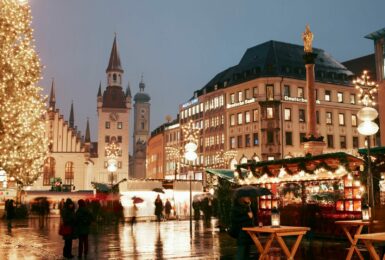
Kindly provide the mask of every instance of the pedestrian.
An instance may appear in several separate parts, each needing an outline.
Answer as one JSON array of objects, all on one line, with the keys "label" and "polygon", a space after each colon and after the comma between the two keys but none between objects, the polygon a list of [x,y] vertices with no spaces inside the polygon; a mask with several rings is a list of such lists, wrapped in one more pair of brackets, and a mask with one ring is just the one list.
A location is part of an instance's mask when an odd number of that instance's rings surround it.
[{"label": "pedestrian", "polygon": [[61,215],[65,202],[64,198],[63,197],[59,203],[59,207],[58,205],[60,215]]},{"label": "pedestrian", "polygon": [[166,200],[165,207],[165,211],[166,219],[168,220],[170,219],[170,215],[172,207],[170,202],[167,198]]},{"label": "pedestrian", "polygon": [[132,229],[135,224],[136,224],[136,220],[138,208],[136,205],[136,203],[133,203],[132,210],[131,216],[132,214],[131,222],[130,222]]},{"label": "pedestrian", "polygon": [[13,220],[15,216],[15,211],[14,202],[11,198],[11,200],[7,200],[5,205],[6,209],[6,214],[7,222],[8,229],[11,230],[12,226],[12,220]]},{"label": "pedestrian", "polygon": [[249,259],[250,249],[251,244],[252,246],[252,241],[250,237],[247,232],[243,231],[242,228],[254,226],[254,215],[251,205],[251,198],[249,197],[234,198],[231,214],[231,235],[237,238],[237,250],[236,259],[238,260]]},{"label": "pedestrian", "polygon": [[75,218],[76,226],[75,232],[78,237],[79,241],[78,250],[78,257],[80,258],[83,256],[83,252],[85,257],[87,257],[88,253],[88,236],[90,232],[90,226],[92,222],[93,218],[91,213],[87,207],[86,208],[86,204],[84,200],[80,199],[78,202],[78,208],[75,214]]},{"label": "pedestrian", "polygon": [[162,218],[163,208],[163,203],[161,199],[159,194],[158,194],[156,199],[154,203],[155,205],[155,214],[158,222],[160,222]]},{"label": "pedestrian", "polygon": [[50,211],[50,205],[48,200],[46,199],[48,198],[44,198],[43,201],[43,227],[45,222],[46,225],[48,225],[48,218]]},{"label": "pedestrian", "polygon": [[70,198],[67,198],[67,199],[64,205],[61,216],[61,220],[62,222],[60,227],[59,234],[62,235],[64,241],[63,256],[66,258],[73,258],[72,251],[72,241],[74,238],[75,232],[74,234],[75,222],[75,206],[73,202]]}]

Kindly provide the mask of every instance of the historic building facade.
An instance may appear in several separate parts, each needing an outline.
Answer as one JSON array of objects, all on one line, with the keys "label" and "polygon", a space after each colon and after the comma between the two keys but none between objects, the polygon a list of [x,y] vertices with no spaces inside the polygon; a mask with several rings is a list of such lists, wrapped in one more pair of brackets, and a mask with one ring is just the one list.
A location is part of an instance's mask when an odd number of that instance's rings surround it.
[{"label": "historic building facade", "polygon": [[[73,104],[71,104],[70,116],[68,122],[60,113],[59,109],[56,109],[56,98],[54,81],[52,84],[46,120],[46,133],[50,143],[48,156],[42,170],[43,174],[30,189],[35,190],[49,190],[53,184],[59,181],[64,185],[73,190],[89,190],[93,189],[91,182],[116,183],[124,178],[135,177],[141,178],[145,172],[146,149],[149,129],[150,110],[149,95],[145,93],[143,79],[140,85],[140,92],[134,96],[134,138],[135,142],[133,158],[133,163],[130,162],[129,150],[130,146],[131,110],[132,104],[131,91],[128,85],[124,92],[123,85],[123,75],[124,71],[121,64],[116,38],[115,36],[113,43],[106,72],[107,86],[103,91],[100,83],[97,95],[98,130],[97,142],[91,142],[89,123],[87,119],[86,136],[82,136],[75,125]],[[108,167],[111,163],[111,146],[114,150],[114,171],[110,171]],[[130,167],[139,174],[131,174]],[[125,190],[125,185],[121,185],[121,190]],[[137,162],[139,167],[135,168]]]}]

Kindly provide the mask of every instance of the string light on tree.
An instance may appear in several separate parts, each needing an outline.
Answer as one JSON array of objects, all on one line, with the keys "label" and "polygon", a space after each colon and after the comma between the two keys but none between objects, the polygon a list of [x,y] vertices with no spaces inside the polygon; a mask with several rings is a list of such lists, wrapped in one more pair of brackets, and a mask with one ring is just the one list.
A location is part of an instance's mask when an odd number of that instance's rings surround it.
[{"label": "string light on tree", "polygon": [[45,122],[44,120],[46,109],[44,98],[41,93],[43,90],[35,85],[41,78],[41,68],[40,61],[33,44],[33,30],[30,25],[32,17],[28,1],[4,0],[0,0],[0,43],[0,123],[0,167],[4,169],[10,177],[14,177],[17,182],[23,186],[32,184],[41,174],[41,168],[47,153],[48,143],[45,137]]}]

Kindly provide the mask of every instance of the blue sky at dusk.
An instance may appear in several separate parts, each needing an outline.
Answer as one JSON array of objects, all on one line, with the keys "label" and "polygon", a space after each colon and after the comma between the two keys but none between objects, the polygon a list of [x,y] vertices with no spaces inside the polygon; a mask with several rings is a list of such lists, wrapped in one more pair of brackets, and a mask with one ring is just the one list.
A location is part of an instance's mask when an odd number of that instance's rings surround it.
[{"label": "blue sky at dusk", "polygon": [[195,0],[191,1],[171,0],[154,1],[146,0],[30,0],[32,11],[37,50],[44,66],[43,79],[40,84],[48,95],[51,83],[51,78],[55,77],[57,106],[68,121],[70,105],[73,99],[75,111],[75,123],[84,135],[86,117],[90,117],[92,141],[96,140],[97,115],[96,110],[96,96],[100,80],[104,89],[106,85],[106,77],[105,73],[115,31],[117,35],[120,56],[124,70],[124,89],[130,83],[132,95],[139,91],[138,85],[143,72],[147,92],[151,97],[151,130],[164,123],[166,115],[176,116],[179,104],[186,102],[192,95],[195,89],[199,89],[219,72],[238,63],[246,49],[269,40],[275,40],[298,44],[302,44],[301,34],[308,22],[314,34],[314,47],[324,49],[340,62],[365,55],[373,52],[373,43],[363,37],[367,34],[385,27],[384,11],[385,1],[331,0],[316,1],[296,0],[251,0],[247,1],[215,0]]}]

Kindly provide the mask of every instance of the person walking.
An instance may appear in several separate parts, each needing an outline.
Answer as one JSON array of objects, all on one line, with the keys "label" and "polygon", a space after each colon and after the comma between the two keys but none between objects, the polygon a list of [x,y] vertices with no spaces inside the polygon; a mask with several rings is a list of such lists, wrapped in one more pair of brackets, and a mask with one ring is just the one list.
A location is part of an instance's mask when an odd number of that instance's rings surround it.
[{"label": "person walking", "polygon": [[131,224],[131,228],[133,228],[136,223],[136,220],[138,208],[136,204],[137,203],[133,203],[132,210],[131,216],[132,214],[132,216],[130,224]]},{"label": "person walking", "polygon": [[154,203],[155,205],[155,214],[157,218],[157,221],[160,222],[162,218],[163,207],[163,203],[160,197],[160,195],[157,195],[157,197]]},{"label": "person walking", "polygon": [[91,213],[87,207],[85,202],[82,198],[78,202],[78,208],[75,214],[75,219],[76,227],[75,232],[79,239],[78,252],[78,256],[80,259],[83,255],[83,252],[85,257],[87,257],[88,253],[88,236],[90,232],[90,226],[92,222],[93,218]]},{"label": "person walking", "polygon": [[60,227],[59,234],[61,234],[64,240],[63,255],[66,258],[73,258],[72,251],[72,241],[74,237],[75,217],[75,206],[73,202],[70,198],[67,198],[62,211],[61,218],[62,223]]},{"label": "person walking", "polygon": [[6,210],[7,226],[10,231],[12,227],[12,220],[13,220],[15,216],[15,211],[14,202],[11,198],[11,200],[7,200],[6,203],[5,208]]},{"label": "person walking", "polygon": [[236,259],[239,260],[249,259],[250,249],[251,244],[252,246],[252,241],[250,237],[247,232],[243,231],[242,228],[254,226],[254,214],[251,205],[251,198],[249,197],[234,198],[231,214],[231,227],[233,235],[237,238],[237,248]]},{"label": "person walking", "polygon": [[165,211],[166,219],[169,220],[170,218],[171,211],[172,207],[170,202],[167,198],[166,200],[165,207]]}]

